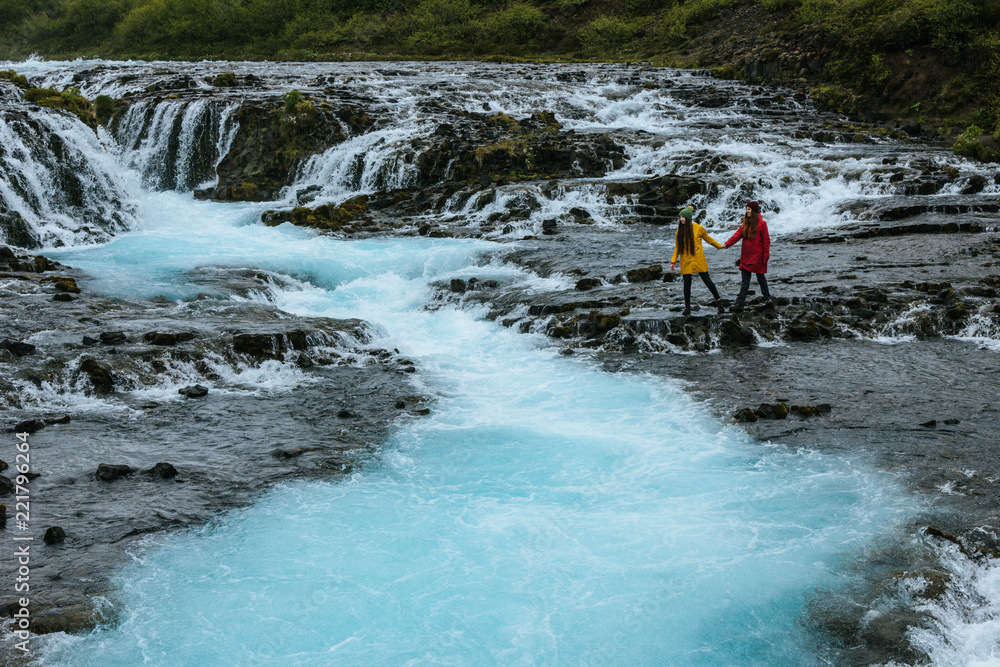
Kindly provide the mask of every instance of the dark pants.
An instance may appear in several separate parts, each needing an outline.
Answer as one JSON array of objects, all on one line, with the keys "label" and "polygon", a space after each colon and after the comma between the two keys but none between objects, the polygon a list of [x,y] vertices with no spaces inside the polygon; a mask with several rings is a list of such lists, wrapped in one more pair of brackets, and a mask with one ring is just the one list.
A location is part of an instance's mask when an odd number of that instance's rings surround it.
[{"label": "dark pants", "polygon": [[757,281],[761,292],[761,296],[766,300],[770,300],[770,295],[766,279],[765,274],[761,273],[752,274],[752,272],[741,268],[742,283],[739,294],[734,305],[738,306],[744,304],[748,293],[751,275],[756,275]]},{"label": "dark pants", "polygon": [[[683,290],[685,306],[690,307],[692,278],[694,274],[683,274]],[[717,289],[710,277],[708,272],[703,272],[698,274],[713,295],[718,301],[721,297]]]}]

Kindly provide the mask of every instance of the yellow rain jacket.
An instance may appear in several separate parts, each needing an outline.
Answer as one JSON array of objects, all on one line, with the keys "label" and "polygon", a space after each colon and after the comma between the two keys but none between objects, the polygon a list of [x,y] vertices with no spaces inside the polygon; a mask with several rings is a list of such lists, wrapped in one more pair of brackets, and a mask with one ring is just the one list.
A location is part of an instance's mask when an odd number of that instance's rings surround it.
[{"label": "yellow rain jacket", "polygon": [[[690,274],[708,272],[707,261],[702,246],[702,239],[717,248],[722,248],[722,244],[713,239],[699,223],[692,223],[695,250],[695,254],[682,254],[680,260],[681,274]],[[679,252],[678,250],[677,237],[679,230],[675,233],[675,246],[672,258],[671,263],[677,262]]]}]

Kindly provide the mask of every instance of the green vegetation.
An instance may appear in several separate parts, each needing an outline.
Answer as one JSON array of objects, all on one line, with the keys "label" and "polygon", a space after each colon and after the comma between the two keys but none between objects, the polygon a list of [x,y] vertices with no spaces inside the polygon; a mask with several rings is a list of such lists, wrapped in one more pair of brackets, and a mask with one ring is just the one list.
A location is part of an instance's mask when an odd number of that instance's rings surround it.
[{"label": "green vegetation", "polygon": [[24,75],[19,75],[13,70],[7,70],[5,71],[0,71],[0,79],[4,79],[12,82],[19,87],[26,90],[29,86],[27,79]]},{"label": "green vegetation", "polygon": [[93,106],[89,100],[81,95],[79,89],[69,88],[63,91],[46,88],[29,88],[24,91],[24,97],[30,102],[43,106],[67,110],[76,115],[87,124],[93,128],[97,127],[97,116]]},{"label": "green vegetation", "polygon": [[[956,140],[952,148],[956,154],[981,160],[996,160],[1000,159],[1000,152],[995,148],[990,146],[984,140],[986,133],[979,127],[975,125],[970,125]],[[997,136],[1000,132],[999,130],[992,138],[995,143],[997,140]]]},{"label": "green vegetation", "polygon": [[[990,136],[1000,130],[1000,2],[977,0],[141,0],[139,0],[0,0],[0,58],[15,60],[34,53],[59,58],[97,56],[114,58],[339,60],[421,58],[651,59],[654,63],[712,67],[719,76],[769,81],[807,77],[811,86],[836,91],[834,107],[846,111],[877,108],[893,117],[936,119],[940,126],[961,129],[961,123],[940,123],[944,117],[977,124]],[[239,85],[232,73],[221,73],[213,82],[218,86]]]}]

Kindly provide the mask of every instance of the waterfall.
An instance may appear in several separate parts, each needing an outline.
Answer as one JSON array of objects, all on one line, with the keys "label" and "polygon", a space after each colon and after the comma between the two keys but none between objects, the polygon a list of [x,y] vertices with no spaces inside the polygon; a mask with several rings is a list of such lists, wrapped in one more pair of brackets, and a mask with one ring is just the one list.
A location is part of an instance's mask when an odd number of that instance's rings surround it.
[{"label": "waterfall", "polygon": [[49,245],[65,245],[106,240],[109,236],[129,228],[134,222],[134,185],[117,163],[105,140],[68,112],[43,108],[27,113],[21,108],[0,105],[0,218],[6,243],[30,247]]},{"label": "waterfall", "polygon": [[376,130],[354,137],[308,160],[292,189],[297,192],[309,191],[315,193],[313,200],[340,201],[356,194],[367,194],[406,187],[412,184],[417,172],[413,159],[416,149],[414,145],[419,138],[429,133],[433,126],[405,120],[386,129]]},{"label": "waterfall", "polygon": [[216,166],[228,151],[238,128],[235,113],[239,107],[239,103],[202,99],[189,100],[142,100],[132,105],[115,125],[114,135],[124,149],[126,162],[142,175],[143,183],[150,189],[189,191],[214,180]]}]

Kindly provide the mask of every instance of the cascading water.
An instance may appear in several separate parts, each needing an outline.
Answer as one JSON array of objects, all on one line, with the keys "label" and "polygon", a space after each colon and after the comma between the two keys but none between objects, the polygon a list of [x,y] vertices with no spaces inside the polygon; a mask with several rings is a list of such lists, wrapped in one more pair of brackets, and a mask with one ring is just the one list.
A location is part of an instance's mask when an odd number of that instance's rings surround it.
[{"label": "cascading water", "polygon": [[6,242],[17,245],[68,245],[107,239],[110,235],[128,228],[134,222],[132,196],[136,189],[128,174],[124,174],[97,134],[67,112],[40,108],[29,116],[20,107],[0,101],[0,215],[19,217],[19,222],[6,225]]},{"label": "cascading water", "polygon": [[[856,582],[853,562],[890,541],[922,504],[864,462],[762,444],[717,421],[669,380],[605,373],[590,362],[562,358],[539,336],[522,336],[489,321],[484,310],[434,302],[435,285],[472,277],[527,291],[573,286],[568,275],[537,276],[493,260],[497,245],[484,241],[414,238],[346,240],[285,225],[270,229],[255,223],[270,204],[217,204],[128,185],[141,175],[145,188],[187,191],[205,182],[233,139],[237,102],[230,96],[200,97],[216,64],[187,65],[195,96],[181,100],[134,100],[114,131],[121,150],[109,151],[79,123],[57,112],[42,112],[43,123],[86,158],[80,172],[105,164],[96,183],[137,203],[134,230],[100,247],[52,249],[46,254],[95,276],[87,288],[118,297],[177,299],[177,320],[220,311],[218,304],[192,305],[207,271],[262,270],[274,279],[266,289],[243,296],[221,293],[226,306],[259,298],[286,314],[311,318],[364,318],[381,332],[377,346],[395,348],[418,364],[420,389],[434,397],[430,416],[400,423],[390,442],[347,479],[336,483],[288,482],[207,526],[146,540],[132,550],[136,560],[118,578],[119,623],[84,636],[53,635],[45,641],[41,664],[541,664],[809,665],[838,659],[804,622],[814,598]],[[317,95],[332,85],[371,96],[379,125],[303,162],[284,204],[329,202],[412,185],[416,159],[444,118],[416,102],[438,97],[459,110],[523,116],[553,109],[564,129],[587,135],[611,132],[628,146],[626,163],[603,178],[502,184],[470,197],[448,199],[440,215],[474,227],[519,206],[526,217],[495,235],[520,235],[552,217],[611,227],[635,214],[637,198],[609,194],[608,186],[660,174],[708,174],[709,188],[693,200],[719,228],[746,196],[764,200],[775,235],[843,222],[856,202],[896,196],[890,171],[918,168],[909,148],[821,144],[810,135],[796,136],[800,103],[782,99],[767,111],[742,104],[700,106],[705,81],[686,73],[660,73],[655,90],[641,85],[651,76],[617,66],[563,67],[520,80],[488,65],[426,64],[389,74],[358,65],[339,66],[227,63],[239,76],[258,75],[269,95],[295,88]],[[26,218],[48,245],[74,244],[67,217],[24,193],[64,189],[38,165],[57,164],[24,146],[0,170],[0,199]],[[21,69],[49,85],[79,83],[87,94],[132,94],[177,73],[165,64],[30,63]],[[273,362],[229,373],[211,388],[243,392],[256,383],[292,393],[307,381],[302,370]],[[124,392],[177,401],[176,389],[195,373],[176,366],[151,387],[131,386]],[[931,655],[944,655],[939,636],[921,635]],[[118,229],[128,224],[120,200],[114,206]],[[0,127],[22,142],[13,120]],[[971,169],[959,158],[946,158],[958,170]],[[946,600],[936,615],[953,620]],[[963,335],[994,336],[980,327]],[[126,82],[119,68],[139,74]],[[723,91],[739,84],[713,81]]]},{"label": "cascading water", "polygon": [[145,185],[153,189],[187,191],[215,181],[215,168],[228,151],[238,128],[235,118],[239,103],[204,99],[189,101],[141,101],[131,106],[114,128],[115,137],[125,151],[128,164],[141,174]]}]

